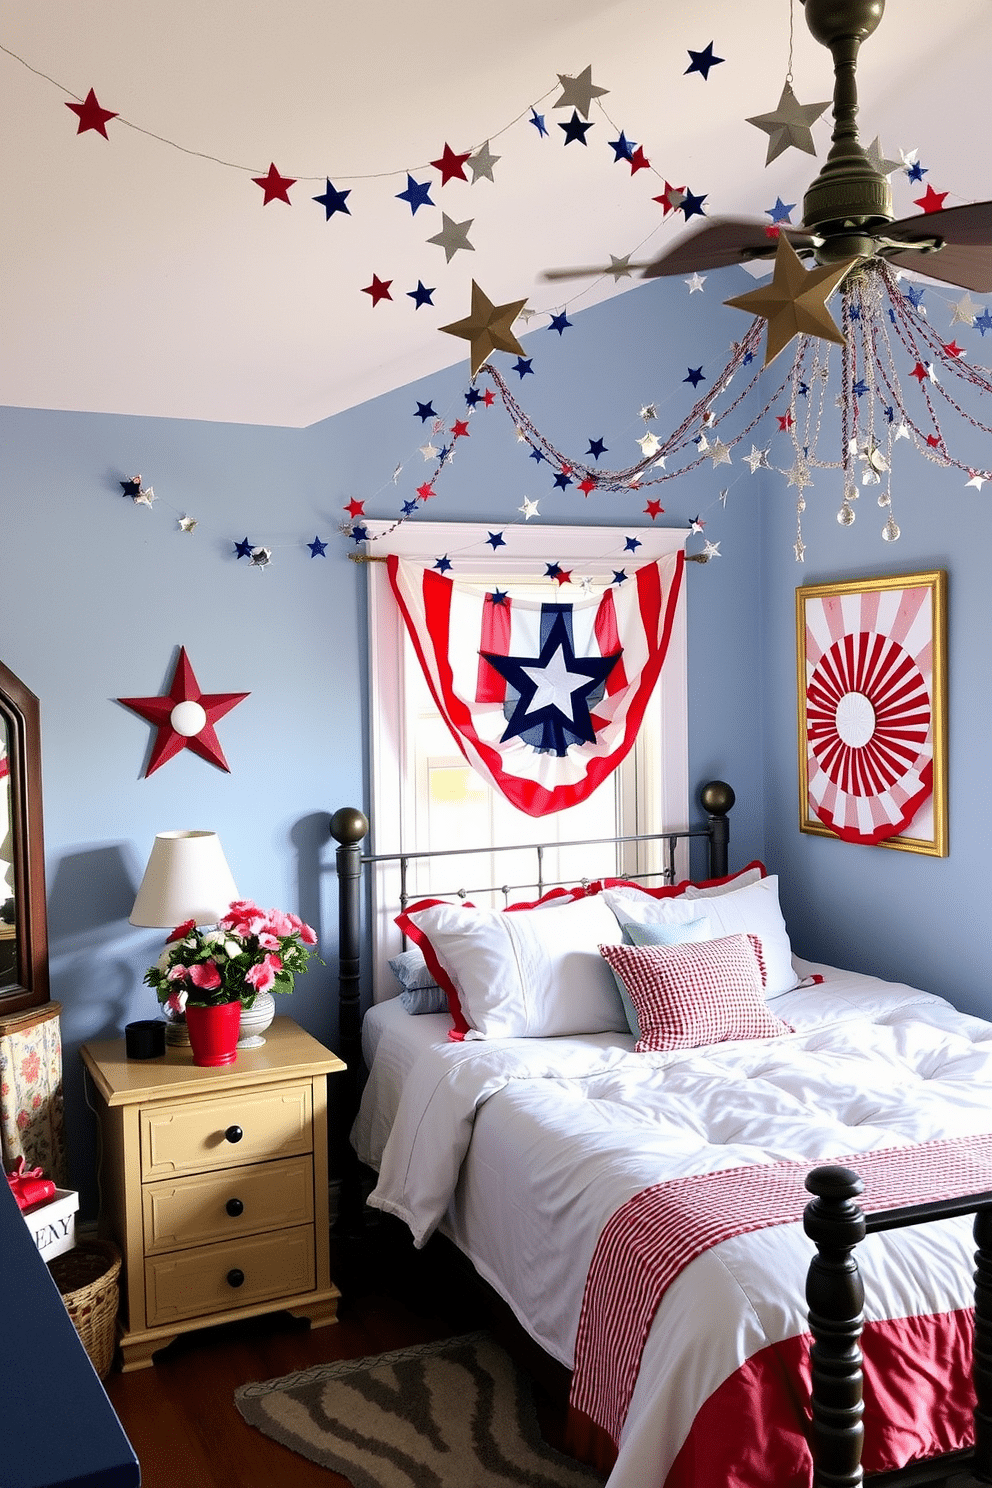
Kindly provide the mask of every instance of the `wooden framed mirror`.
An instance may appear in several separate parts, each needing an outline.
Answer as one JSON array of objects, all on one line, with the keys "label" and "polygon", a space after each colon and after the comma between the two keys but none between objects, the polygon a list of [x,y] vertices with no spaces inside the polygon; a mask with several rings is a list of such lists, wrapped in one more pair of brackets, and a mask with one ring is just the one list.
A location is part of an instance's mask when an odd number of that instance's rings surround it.
[{"label": "wooden framed mirror", "polygon": [[0,1016],[39,1006],[49,1002],[48,948],[42,798],[40,711],[37,697],[6,667],[0,662]]}]

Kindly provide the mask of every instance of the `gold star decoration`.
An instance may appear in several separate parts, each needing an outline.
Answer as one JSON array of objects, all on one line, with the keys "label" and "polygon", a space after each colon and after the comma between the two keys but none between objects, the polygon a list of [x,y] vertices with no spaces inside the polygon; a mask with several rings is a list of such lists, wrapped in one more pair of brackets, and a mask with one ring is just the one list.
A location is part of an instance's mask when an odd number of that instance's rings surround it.
[{"label": "gold star decoration", "polygon": [[512,333],[511,324],[526,304],[526,300],[495,306],[473,279],[470,316],[439,328],[443,332],[464,338],[470,342],[471,373],[474,377],[492,351],[498,350],[524,356],[524,349]]},{"label": "gold star decoration", "polygon": [[764,366],[768,365],[794,337],[804,334],[843,344],[845,339],[826,307],[826,300],[858,260],[857,258],[807,271],[785,235],[780,235],[776,252],[774,272],[771,283],[737,297],[728,299],[724,303],[765,319],[768,324]]}]

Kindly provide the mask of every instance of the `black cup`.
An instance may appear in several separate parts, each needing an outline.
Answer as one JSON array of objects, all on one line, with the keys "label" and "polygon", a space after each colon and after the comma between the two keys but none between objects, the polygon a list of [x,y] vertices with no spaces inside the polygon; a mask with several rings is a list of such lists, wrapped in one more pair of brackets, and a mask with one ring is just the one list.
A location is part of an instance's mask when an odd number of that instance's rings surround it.
[{"label": "black cup", "polygon": [[163,1056],[165,1052],[165,1021],[156,1019],[138,1021],[126,1025],[125,1032],[126,1054],[129,1059],[148,1059]]}]

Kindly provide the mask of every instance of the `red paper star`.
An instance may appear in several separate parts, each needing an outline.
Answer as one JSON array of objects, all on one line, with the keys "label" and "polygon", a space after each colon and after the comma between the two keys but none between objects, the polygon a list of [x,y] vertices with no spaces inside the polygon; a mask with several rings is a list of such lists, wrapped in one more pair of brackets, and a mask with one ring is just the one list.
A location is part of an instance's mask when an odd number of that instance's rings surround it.
[{"label": "red paper star", "polygon": [[659,515],[663,513],[664,509],[658,500],[649,500],[644,510],[645,514],[649,515],[653,520]]},{"label": "red paper star", "polygon": [[578,488],[587,498],[591,491],[597,489],[597,485],[596,481],[587,477],[578,484]]},{"label": "red paper star", "polygon": [[495,395],[492,390],[487,388],[483,395],[482,400],[487,408],[491,406],[495,400]]},{"label": "red paper star", "polygon": [[926,441],[927,445],[932,448],[939,448],[941,443],[940,436],[931,434],[927,436]]},{"label": "red paper star", "polygon": [[947,344],[943,344],[942,348],[945,353],[954,358],[958,358],[964,355],[964,348],[957,345],[956,340],[952,340],[952,342]]},{"label": "red paper star", "polygon": [[250,693],[201,694],[184,646],[180,651],[168,694],[163,696],[120,698],[116,700],[156,726],[158,731],[145,774],[145,778],[186,747],[227,772],[229,768],[214,729],[214,723],[247,697]]},{"label": "red paper star", "polygon": [[666,179],[663,194],[652,199],[663,206],[663,215],[667,216],[672,211],[676,209],[680,201],[684,198],[685,186],[672,186]]},{"label": "red paper star", "polygon": [[426,501],[436,494],[433,487],[430,483],[425,483],[417,488],[416,494],[421,500]]},{"label": "red paper star", "polygon": [[105,124],[111,119],[118,116],[116,112],[103,109],[99,104],[93,89],[91,87],[83,103],[66,103],[66,107],[77,114],[79,121],[77,129],[77,135],[90,130],[95,130],[107,139]]},{"label": "red paper star", "polygon": [[776,416],[781,431],[786,431],[792,427],[794,421],[790,411],[785,414]]},{"label": "red paper star", "polygon": [[469,437],[468,420],[456,420],[451,428],[451,432],[454,438],[463,437]]},{"label": "red paper star", "polygon": [[352,518],[359,516],[364,514],[364,502],[353,498],[343,509],[347,511]]},{"label": "red paper star", "polygon": [[291,206],[288,193],[290,187],[295,183],[296,178],[286,178],[281,176],[272,162],[266,175],[262,177],[252,178],[253,182],[263,189],[263,206],[274,200],[280,200]]},{"label": "red paper star", "polygon": [[467,151],[461,154],[452,151],[449,145],[445,143],[443,154],[439,159],[431,161],[431,165],[441,173],[441,185],[446,184],[449,179],[455,178],[465,180],[463,166],[470,157],[472,151]]},{"label": "red paper star", "polygon": [[910,375],[918,380],[921,385],[928,378],[928,369],[922,362],[917,361]]},{"label": "red paper star", "polygon": [[932,186],[928,184],[926,192],[923,197],[913,200],[925,213],[940,211],[949,192],[936,192]]},{"label": "red paper star", "polygon": [[630,154],[628,161],[633,176],[639,169],[650,168],[650,162],[644,154],[643,148],[639,146]]},{"label": "red paper star", "polygon": [[389,291],[392,281],[381,281],[377,275],[373,274],[372,284],[364,288],[362,292],[370,294],[374,308],[383,298],[391,301],[392,297]]},{"label": "red paper star", "polygon": [[571,581],[571,571],[560,570],[553,575],[555,582],[560,586]]}]

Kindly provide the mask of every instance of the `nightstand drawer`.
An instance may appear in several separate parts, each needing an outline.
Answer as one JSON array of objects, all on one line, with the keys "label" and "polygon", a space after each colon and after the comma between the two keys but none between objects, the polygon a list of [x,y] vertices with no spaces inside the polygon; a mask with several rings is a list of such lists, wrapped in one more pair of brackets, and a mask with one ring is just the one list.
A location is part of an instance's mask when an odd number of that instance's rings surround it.
[{"label": "nightstand drawer", "polygon": [[150,1258],[145,1264],[147,1326],[155,1327],[201,1316],[210,1317],[284,1296],[297,1298],[316,1288],[314,1227],[305,1226]]},{"label": "nightstand drawer", "polygon": [[314,1217],[313,1174],[312,1158],[307,1156],[145,1184],[142,1194],[145,1251],[148,1255],[235,1238],[252,1233],[311,1223]]},{"label": "nightstand drawer", "polygon": [[309,1083],[257,1091],[242,1091],[217,1099],[144,1107],[139,1111],[142,1181],[296,1155],[312,1150],[312,1101]]}]

